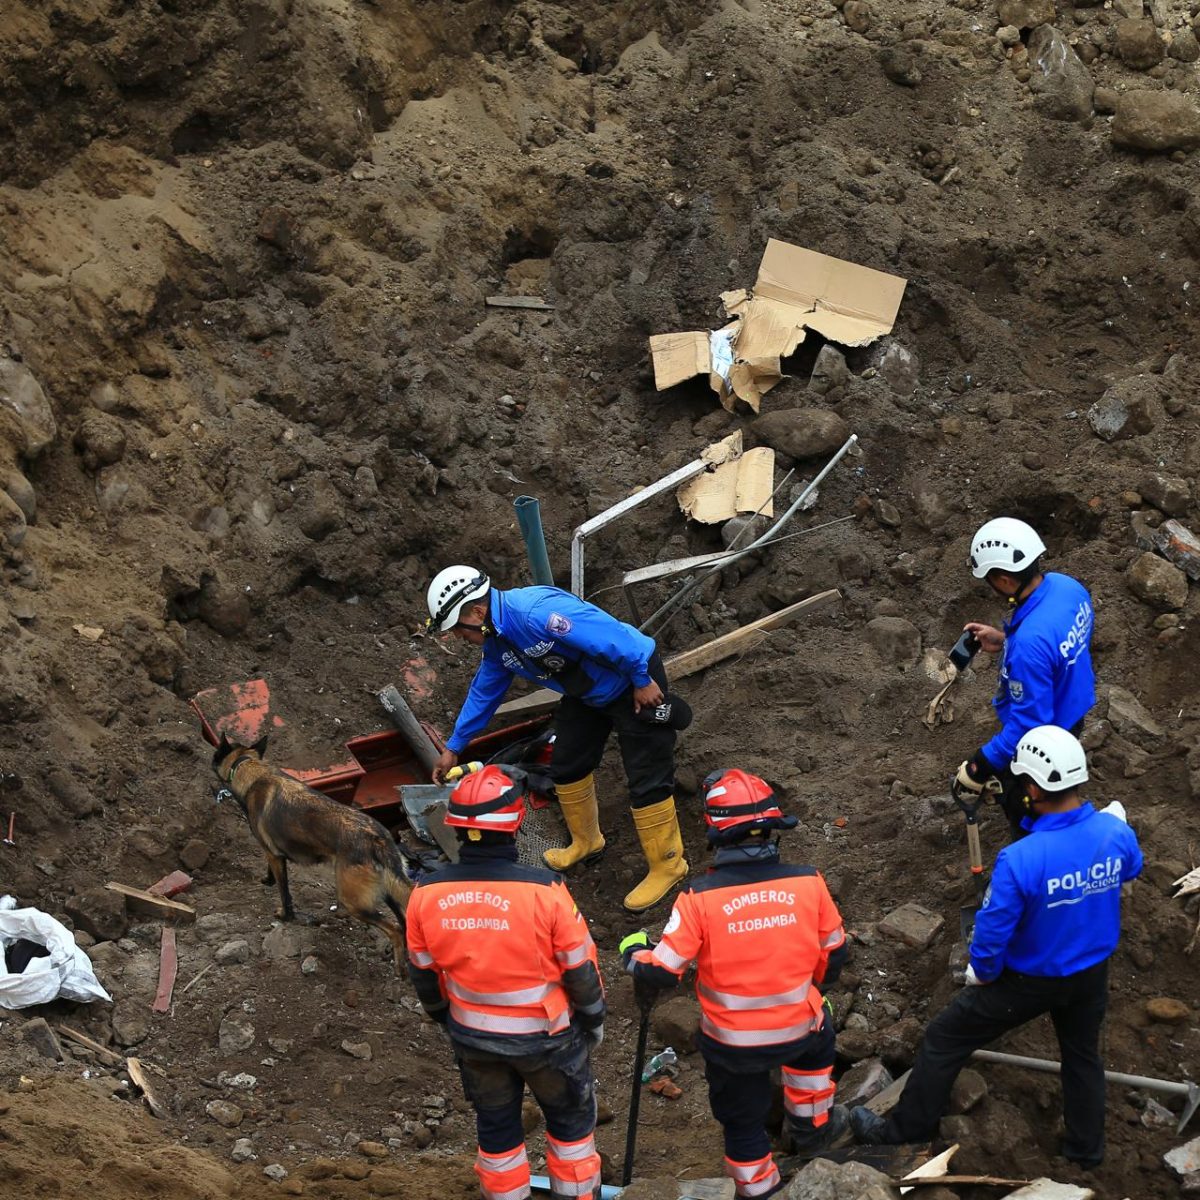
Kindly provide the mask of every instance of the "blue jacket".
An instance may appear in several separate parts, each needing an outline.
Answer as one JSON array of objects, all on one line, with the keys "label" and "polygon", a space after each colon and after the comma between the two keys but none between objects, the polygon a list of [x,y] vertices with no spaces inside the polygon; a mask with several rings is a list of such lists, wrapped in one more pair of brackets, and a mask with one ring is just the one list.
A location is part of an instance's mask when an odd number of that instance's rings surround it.
[{"label": "blue jacket", "polygon": [[578,699],[598,708],[610,703],[631,686],[640,687],[650,684],[649,661],[656,651],[655,641],[600,609],[559,588],[537,586],[490,593],[489,629],[480,664],[447,745],[456,755],[487,726],[516,675]]},{"label": "blue jacket", "polygon": [[981,748],[994,769],[1001,770],[1011,763],[1020,739],[1030,728],[1049,723],[1071,730],[1095,704],[1095,679],[1090,656],[1093,614],[1089,593],[1079,582],[1060,573],[1046,573],[1041,584],[1018,606],[1005,623],[1006,636],[994,706],[1003,728]]},{"label": "blue jacket", "polygon": [[1042,816],[1028,822],[1029,835],[1000,851],[989,888],[976,920],[970,952],[971,965],[981,981],[991,982],[1006,968],[1030,975],[1059,977],[1074,974],[1107,959],[1116,949],[1120,932],[1120,885],[1135,878],[1142,871],[1143,859],[1135,834],[1125,822],[1086,803],[1076,810]]}]

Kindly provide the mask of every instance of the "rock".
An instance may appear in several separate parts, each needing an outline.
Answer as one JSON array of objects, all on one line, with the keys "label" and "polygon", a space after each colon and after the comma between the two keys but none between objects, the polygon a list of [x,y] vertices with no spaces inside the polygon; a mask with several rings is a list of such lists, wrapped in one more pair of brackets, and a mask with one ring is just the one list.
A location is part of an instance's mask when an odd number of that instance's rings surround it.
[{"label": "rock", "polygon": [[316,473],[310,477],[296,507],[300,531],[313,541],[320,541],[345,524],[345,513],[341,495],[326,474]]},{"label": "rock", "polygon": [[867,637],[885,663],[905,668],[913,666],[920,659],[922,647],[921,635],[918,629],[908,620],[898,617],[877,617],[866,624]]},{"label": "rock", "polygon": [[121,422],[111,415],[98,411],[91,411],[85,415],[74,437],[73,444],[81,454],[85,467],[92,472],[120,461],[126,450],[126,435]]},{"label": "rock", "polygon": [[792,409],[759,416],[750,427],[756,443],[769,445],[793,458],[801,460],[830,454],[841,446],[849,436],[850,431],[846,421],[835,413],[820,409]]},{"label": "rock", "polygon": [[739,549],[749,545],[769,528],[771,521],[764,516],[755,514],[746,514],[732,517],[721,526],[721,537],[724,545],[729,548],[736,541]]},{"label": "rock", "polygon": [[952,1088],[949,1112],[956,1114],[964,1114],[969,1112],[984,1100],[988,1092],[987,1084],[981,1075],[973,1069],[967,1068],[959,1073]]},{"label": "rock", "polygon": [[1123,94],[1118,102],[1112,128],[1113,145],[1150,152],[1169,152],[1177,149],[1190,150],[1200,146],[1200,110],[1183,94],[1173,91],[1134,91]]},{"label": "rock", "polygon": [[255,1160],[257,1156],[254,1152],[252,1143],[249,1138],[239,1138],[234,1143],[231,1150],[231,1157],[235,1162],[242,1163]]},{"label": "rock", "polygon": [[20,510],[27,524],[32,522],[36,519],[37,503],[36,492],[31,483],[22,472],[12,468],[3,478],[0,484]]},{"label": "rock", "polygon": [[1028,46],[1029,60],[1032,71],[1030,87],[1036,97],[1035,108],[1046,116],[1058,120],[1079,121],[1091,115],[1093,103],[1094,85],[1090,70],[1080,59],[1062,34],[1051,23],[1039,26],[1029,38]]},{"label": "rock", "polygon": [[370,1061],[373,1056],[371,1045],[367,1041],[359,1042],[354,1042],[348,1039],[341,1041],[341,1049],[354,1058],[365,1061]]},{"label": "rock", "polygon": [[285,252],[290,252],[297,242],[297,219],[287,210],[277,206],[268,206],[262,212],[257,230],[257,237]]},{"label": "rock", "polygon": [[1178,999],[1167,997],[1155,997],[1146,1001],[1145,1010],[1148,1017],[1153,1021],[1169,1024],[1183,1024],[1190,1020],[1192,1015],[1191,1010],[1188,1004]]},{"label": "rock", "polygon": [[301,963],[301,971],[303,975],[310,976],[316,974],[320,966],[320,961],[317,956],[310,954],[305,957]]},{"label": "rock", "polygon": [[652,1027],[656,1040],[663,1045],[672,1047],[681,1053],[690,1054],[696,1050],[696,1033],[699,1015],[699,1006],[692,996],[676,995],[657,1005],[652,1015]]},{"label": "rock", "polygon": [[208,862],[210,855],[209,847],[204,841],[192,837],[179,852],[180,863],[189,871],[196,871],[202,869]]},{"label": "rock", "polygon": [[315,930],[308,926],[303,926],[293,922],[277,924],[262,937],[262,951],[265,956],[273,960],[299,958],[310,953],[316,942]]},{"label": "rock", "polygon": [[1156,472],[1145,476],[1139,485],[1141,496],[1169,516],[1183,516],[1190,507],[1192,499],[1188,480],[1178,477],[1172,477]]},{"label": "rock", "polygon": [[842,10],[847,27],[853,31],[862,34],[870,28],[872,15],[869,5],[863,0],[845,0]]},{"label": "rock", "polygon": [[1145,16],[1144,0],[1113,0],[1113,8],[1118,16],[1133,19],[1139,19]]},{"label": "rock", "polygon": [[910,396],[917,388],[919,381],[919,362],[915,354],[896,341],[889,341],[883,349],[877,367],[880,376],[894,394],[900,396]]},{"label": "rock", "polygon": [[818,1158],[809,1162],[793,1178],[783,1195],[789,1200],[891,1200],[895,1195],[888,1176],[866,1164],[857,1162],[837,1163]]},{"label": "rock", "polygon": [[1014,26],[1021,30],[1034,28],[1055,21],[1056,13],[1054,0],[1000,0],[996,8],[1001,25]]},{"label": "rock", "polygon": [[356,1150],[365,1157],[373,1159],[379,1159],[388,1157],[389,1152],[386,1146],[376,1141],[365,1140],[357,1142]]},{"label": "rock", "polygon": [[229,1012],[220,1023],[218,1038],[219,1048],[222,1054],[231,1055],[243,1052],[251,1046],[255,1039],[255,1029],[253,1024]]},{"label": "rock", "polygon": [[352,483],[351,503],[356,510],[361,511],[369,508],[376,498],[379,490],[377,479],[375,473],[370,466],[363,465],[356,469]]},{"label": "rock", "polygon": [[923,1025],[913,1015],[902,1019],[877,1034],[877,1045],[878,1053],[888,1067],[895,1073],[901,1073],[912,1064],[923,1036]]},{"label": "rock", "polygon": [[1176,1116],[1168,1109],[1153,1098],[1148,1098],[1139,1120],[1141,1125],[1146,1128],[1159,1129],[1174,1127],[1177,1122]]},{"label": "rock", "polygon": [[1129,67],[1139,70],[1147,70],[1161,61],[1165,55],[1166,47],[1152,20],[1141,19],[1123,19],[1117,21],[1115,29],[1116,34],[1115,47],[1117,56]]},{"label": "rock", "polygon": [[365,1180],[371,1173],[371,1168],[365,1163],[354,1160],[350,1160],[341,1164],[340,1169],[341,1176],[346,1179],[354,1181]]},{"label": "rock", "polygon": [[215,575],[206,572],[202,576],[196,611],[198,617],[223,637],[235,637],[244,632],[250,621],[251,611],[248,597],[243,587],[235,583],[223,581]]},{"label": "rock", "polygon": [[899,528],[902,523],[902,517],[896,506],[881,498],[877,497],[872,499],[871,504],[872,510],[880,525],[886,528]]},{"label": "rock", "polygon": [[934,940],[944,924],[944,918],[916,903],[908,903],[890,912],[878,925],[878,931],[882,934],[919,949],[926,949]]},{"label": "rock", "polygon": [[893,1077],[879,1058],[868,1058],[858,1062],[843,1074],[838,1081],[835,1102],[851,1108],[864,1103],[882,1091],[893,1082]]},{"label": "rock", "polygon": [[1133,376],[1114,384],[1089,408],[1088,419],[1093,431],[1105,441],[1113,441],[1151,432],[1163,418],[1163,410],[1157,384],[1146,376]]},{"label": "rock", "polygon": [[77,927],[84,929],[100,942],[117,940],[125,934],[128,924],[124,897],[103,888],[94,888],[75,896],[65,904],[65,911]]},{"label": "rock", "polygon": [[0,356],[0,444],[7,439],[24,458],[35,458],[56,438],[57,428],[51,407],[40,384],[26,366],[10,358]]},{"label": "rock", "polygon": [[251,953],[249,944],[243,939],[235,939],[222,944],[215,953],[214,958],[218,965],[230,965],[248,962]]},{"label": "rock", "polygon": [[[1150,543],[1169,561],[1181,569],[1193,581],[1200,580],[1200,539],[1187,528],[1175,520],[1168,520],[1150,534]],[[1138,541],[1139,546],[1144,549],[1151,548]]]},{"label": "rock", "polygon": [[1186,604],[1188,592],[1187,576],[1179,569],[1152,553],[1142,553],[1126,574],[1126,581],[1130,589],[1137,598],[1154,607],[1175,611],[1179,610]]},{"label": "rock", "polygon": [[1002,25],[997,31],[997,37],[1001,44],[1006,48],[1010,48],[1016,45],[1021,39],[1021,33],[1018,27],[1011,25]]},{"label": "rock", "polygon": [[1194,31],[1190,28],[1186,27],[1176,31],[1168,49],[1169,55],[1175,60],[1186,63],[1194,63],[1200,59],[1200,44]]},{"label": "rock", "polygon": [[905,46],[886,46],[879,55],[880,66],[886,78],[893,82],[903,86],[915,87],[922,81],[923,75],[919,68],[917,56]]},{"label": "rock", "polygon": [[1200,1172],[1200,1135],[1166,1153],[1163,1157],[1163,1161],[1172,1171],[1181,1176],[1186,1177]]},{"label": "rock", "polygon": [[150,1031],[150,1011],[144,999],[124,999],[117,1001],[112,1014],[111,1021],[113,1036],[118,1045],[126,1048],[134,1046],[145,1040]]},{"label": "rock", "polygon": [[257,1084],[257,1077],[246,1072],[239,1072],[233,1073],[223,1070],[218,1073],[217,1081],[220,1086],[249,1091],[254,1089]]},{"label": "rock", "polygon": [[1121,94],[1114,89],[1105,87],[1096,87],[1093,97],[1093,105],[1096,112],[1100,114],[1109,115],[1115,113]]},{"label": "rock", "polygon": [[263,1174],[275,1182],[281,1182],[288,1177],[288,1172],[281,1164],[275,1163],[267,1166],[263,1168]]},{"label": "rock", "polygon": [[208,1116],[218,1124],[226,1128],[236,1128],[244,1118],[243,1110],[237,1105],[229,1101],[215,1098],[206,1105],[205,1110]]},{"label": "rock", "polygon": [[[808,390],[823,396],[836,389],[843,387],[851,380],[852,376],[843,354],[832,344],[826,344],[819,350],[808,384]],[[857,0],[847,0],[847,5]]]},{"label": "rock", "polygon": [[424,1149],[431,1145],[434,1139],[432,1131],[423,1124],[416,1124],[413,1129],[411,1135],[414,1143],[418,1149]]},{"label": "rock", "polygon": [[56,1034],[45,1019],[38,1017],[25,1022],[16,1028],[17,1037],[45,1057],[59,1061],[63,1060],[63,1053]]},{"label": "rock", "polygon": [[1165,731],[1130,691],[1117,685],[1108,687],[1108,698],[1106,719],[1117,733],[1145,749],[1150,749],[1165,736]]}]

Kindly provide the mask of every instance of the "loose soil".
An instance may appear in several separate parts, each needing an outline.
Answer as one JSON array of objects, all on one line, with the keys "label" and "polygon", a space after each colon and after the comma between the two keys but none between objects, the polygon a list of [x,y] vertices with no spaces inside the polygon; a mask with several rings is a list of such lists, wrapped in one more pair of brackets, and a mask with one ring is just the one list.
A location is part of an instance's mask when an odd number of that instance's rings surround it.
[{"label": "loose soil", "polygon": [[[836,997],[844,1065],[873,1053],[906,1067],[923,1024],[954,993],[946,963],[968,889],[962,823],[946,797],[949,773],[988,736],[994,665],[981,659],[954,698],[954,720],[930,733],[920,723],[941,658],[966,619],[1002,616],[965,569],[969,533],[1000,512],[1031,519],[1046,537],[1054,564],[1094,590],[1100,682],[1132,691],[1153,719],[1110,718],[1105,697],[1087,725],[1095,800],[1124,802],[1148,857],[1114,961],[1106,1050],[1110,1067],[1176,1079],[1200,1077],[1197,1019],[1155,1023],[1147,999],[1195,999],[1194,908],[1169,897],[1200,845],[1196,593],[1150,605],[1130,591],[1134,513],[1188,521],[1200,448],[1193,299],[1200,255],[1195,157],[1115,147],[1109,116],[1121,93],[1144,89],[1200,99],[1186,4],[1154,0],[1163,60],[1138,69],[1114,8],[1060,4],[1055,23],[1097,85],[1094,116],[1053,118],[1022,28],[1010,47],[987,0],[792,0],[425,4],[412,0],[202,0],[198,3],[10,0],[0,50],[0,449],[0,817],[16,811],[16,847],[0,847],[0,890],[63,918],[110,878],[144,886],[188,860],[199,921],[179,931],[181,974],[170,1013],[152,1015],[159,927],[141,923],[89,950],[116,1006],[54,1004],[45,1014],[161,1066],[167,1119],[143,1117],[114,1073],[81,1052],[54,1066],[15,1037],[24,1013],[0,1021],[0,1124],[7,1195],[361,1195],[423,1196],[472,1196],[473,1124],[444,1046],[374,933],[331,912],[332,880],[319,869],[292,872],[297,904],[321,923],[279,929],[245,823],[213,799],[207,753],[186,700],[199,690],[261,675],[284,719],[270,756],[297,768],[339,761],[346,737],[386,725],[372,693],[424,657],[437,690],[413,695],[421,716],[447,730],[474,667],[471,654],[416,639],[427,581],[442,564],[476,561],[504,585],[528,580],[511,499],[537,494],[560,583],[574,526],[738,428],[754,441],[753,413],[724,413],[703,378],[656,395],[646,336],[717,324],[721,291],[750,284],[767,238],[778,237],[909,279],[894,336],[846,354],[851,376],[823,394],[807,387],[821,338],[805,341],[762,411],[827,408],[861,439],[796,528],[854,516],[728,569],[662,637],[664,650],[684,649],[829,586],[844,600],[680,686],[697,713],[679,748],[679,800],[692,869],[705,862],[695,788],[707,769],[734,763],[776,779],[801,823],[786,852],[825,870],[857,943]],[[570,882],[602,948],[613,1013],[597,1063],[610,1180],[622,1151],[635,1011],[614,948],[631,924],[619,902],[642,869],[614,753],[601,772],[608,857]],[[1073,1178],[1056,1155],[1060,1096],[1055,1080],[984,1066],[989,1096],[954,1130],[961,1169]],[[638,1174],[716,1175],[721,1149],[696,1055],[682,1056],[679,1101],[644,1097]],[[720,545],[717,529],[691,526],[663,499],[588,543],[589,592],[623,617],[622,571]],[[1107,1163],[1088,1180],[1101,1197],[1177,1195],[1161,1155],[1182,1138],[1142,1122],[1143,1095],[1110,1088]],[[875,923],[910,900],[941,914],[946,929],[927,951],[888,941]],[[1103,395],[1130,415],[1121,437],[1102,441],[1087,418]],[[1006,1049],[1056,1057],[1052,1031],[1039,1022],[1007,1040]],[[544,295],[552,312],[485,308],[495,293]],[[254,1027],[246,1049],[221,1051],[222,1020]],[[238,1105],[241,1124],[225,1128],[205,1112],[216,1098]],[[987,856],[1004,845],[1003,822],[991,811],[982,825]],[[779,464],[811,478],[825,454]],[[241,939],[245,960],[218,964],[215,952]],[[258,1158],[237,1166],[228,1155],[242,1136]],[[681,1033],[661,1016],[654,1048]]]}]

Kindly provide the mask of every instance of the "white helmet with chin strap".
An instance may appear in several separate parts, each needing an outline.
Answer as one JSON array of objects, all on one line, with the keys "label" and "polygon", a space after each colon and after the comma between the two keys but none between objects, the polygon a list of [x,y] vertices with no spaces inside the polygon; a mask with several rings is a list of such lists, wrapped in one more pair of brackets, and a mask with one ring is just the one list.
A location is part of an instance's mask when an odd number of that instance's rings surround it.
[{"label": "white helmet with chin strap", "polygon": [[462,609],[469,603],[485,597],[490,590],[490,581],[488,576],[476,568],[464,565],[455,565],[444,569],[436,575],[428,589],[427,602],[430,615],[426,626],[435,632],[444,632],[457,625]]},{"label": "white helmet with chin strap", "polygon": [[1088,780],[1086,754],[1079,740],[1067,730],[1055,725],[1041,725],[1030,730],[1020,738],[1010,769],[1014,775],[1027,776],[1046,792],[1061,792],[1078,786]]},{"label": "white helmet with chin strap", "polygon": [[1046,551],[1046,547],[1037,532],[1025,522],[1014,518],[1002,517],[986,522],[974,535],[971,546],[971,565],[974,577],[982,580],[991,570],[999,570],[1016,575],[1027,569],[1035,559]]}]

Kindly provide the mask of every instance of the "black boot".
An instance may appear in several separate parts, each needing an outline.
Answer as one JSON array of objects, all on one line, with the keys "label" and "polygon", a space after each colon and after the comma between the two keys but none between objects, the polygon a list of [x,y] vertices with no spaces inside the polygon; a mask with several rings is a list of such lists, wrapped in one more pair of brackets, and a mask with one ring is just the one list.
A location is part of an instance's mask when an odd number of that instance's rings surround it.
[{"label": "black boot", "polygon": [[870,1110],[864,1104],[849,1110],[849,1124],[858,1142],[869,1145],[894,1144],[898,1141],[891,1132],[888,1121]]},{"label": "black boot", "polygon": [[789,1124],[788,1135],[790,1143],[790,1152],[795,1155],[810,1155],[829,1148],[845,1133],[850,1126],[849,1110],[843,1105],[836,1105],[830,1110],[828,1118],[824,1125],[816,1128],[810,1127],[802,1131]]}]

